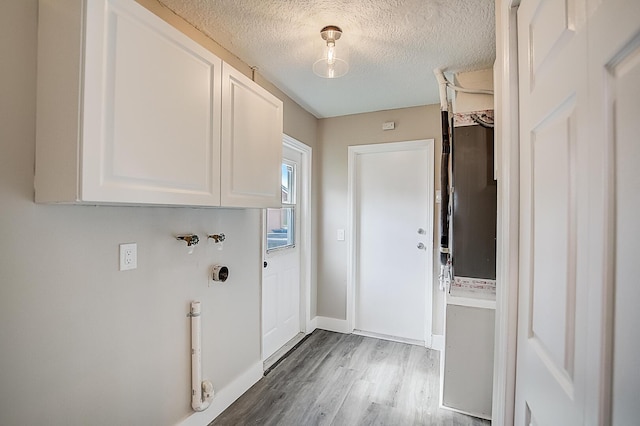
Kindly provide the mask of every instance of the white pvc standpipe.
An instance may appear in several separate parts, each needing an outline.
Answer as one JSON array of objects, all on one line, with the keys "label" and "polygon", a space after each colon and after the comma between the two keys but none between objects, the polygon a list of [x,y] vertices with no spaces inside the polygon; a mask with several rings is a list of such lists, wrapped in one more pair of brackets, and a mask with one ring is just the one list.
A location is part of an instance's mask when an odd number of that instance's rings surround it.
[{"label": "white pvc standpipe", "polygon": [[201,339],[200,302],[194,300],[191,304],[190,316],[191,318],[191,342],[192,364],[192,406],[193,410],[198,412],[206,410],[209,407],[214,395],[212,383],[207,380],[202,382],[201,351]]},{"label": "white pvc standpipe", "polygon": [[434,74],[439,86],[439,94],[441,109],[441,111],[448,111],[447,89],[446,91],[448,82],[442,71],[438,68],[433,70]]}]

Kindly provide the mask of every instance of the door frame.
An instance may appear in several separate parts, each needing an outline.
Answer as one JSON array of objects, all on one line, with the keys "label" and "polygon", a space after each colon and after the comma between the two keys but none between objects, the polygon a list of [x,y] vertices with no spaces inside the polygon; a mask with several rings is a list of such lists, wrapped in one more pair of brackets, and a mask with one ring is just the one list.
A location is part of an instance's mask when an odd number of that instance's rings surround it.
[{"label": "door frame", "polygon": [[299,181],[298,205],[296,210],[300,216],[300,226],[298,230],[300,257],[300,276],[301,280],[300,287],[300,331],[307,334],[313,331],[311,320],[311,286],[312,250],[311,246],[312,236],[311,192],[312,188],[312,148],[292,137],[283,133],[283,146],[291,149],[301,154],[301,168],[302,173],[298,172],[297,177]]},{"label": "door frame", "polygon": [[519,121],[518,44],[516,15],[521,0],[496,0],[496,33],[497,53],[494,68],[495,91],[494,98],[496,121],[495,134],[498,189],[497,222],[497,243],[496,264],[497,270],[493,388],[492,405],[492,422],[501,425],[510,425],[514,423],[516,368],[516,354],[518,307],[519,269],[519,205],[520,201],[519,158]]},{"label": "door frame", "polygon": [[[311,290],[312,250],[311,246],[312,238],[312,213],[311,208],[312,168],[312,148],[283,132],[282,137],[282,145],[301,154],[300,168],[297,172],[298,187],[296,212],[300,219],[300,225],[298,231],[298,247],[300,251],[300,257],[299,274],[301,279],[299,293],[299,328],[301,333],[308,334],[315,329],[311,320]],[[263,295],[262,290],[262,266],[261,266],[260,283],[260,353],[262,358],[263,345],[262,320]],[[266,252],[265,223],[263,210],[261,222],[261,265],[263,261]]]},{"label": "door frame", "polygon": [[[347,294],[346,319],[349,332],[353,332],[355,328],[355,322],[356,302],[355,298],[356,282],[357,248],[355,243],[356,217],[356,188],[357,184],[356,163],[359,155],[373,153],[414,150],[422,148],[427,148],[428,163],[427,167],[435,168],[434,153],[434,138],[417,140],[361,145],[353,145],[348,147],[348,190],[347,194],[348,202],[347,240],[348,244],[347,275]],[[426,347],[432,348],[433,340],[432,320],[433,308],[433,286],[434,278],[433,255],[427,257],[426,265],[427,271],[427,278],[425,296],[425,332],[424,341]],[[425,243],[427,253],[433,253],[434,247],[434,173],[430,173],[427,184],[429,205],[426,221],[426,232],[429,237]]]}]

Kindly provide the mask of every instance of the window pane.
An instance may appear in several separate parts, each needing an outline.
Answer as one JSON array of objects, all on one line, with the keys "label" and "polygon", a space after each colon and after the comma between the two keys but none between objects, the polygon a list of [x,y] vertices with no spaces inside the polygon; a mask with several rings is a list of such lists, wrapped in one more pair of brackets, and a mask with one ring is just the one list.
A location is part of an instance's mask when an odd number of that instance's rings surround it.
[{"label": "window pane", "polygon": [[282,166],[282,180],[281,184],[282,192],[282,204],[295,204],[295,172],[294,165],[283,163]]},{"label": "window pane", "polygon": [[295,212],[293,207],[286,207],[288,208],[276,209],[267,209],[267,222],[267,251],[280,248],[293,247],[295,243],[294,225],[295,223]]}]

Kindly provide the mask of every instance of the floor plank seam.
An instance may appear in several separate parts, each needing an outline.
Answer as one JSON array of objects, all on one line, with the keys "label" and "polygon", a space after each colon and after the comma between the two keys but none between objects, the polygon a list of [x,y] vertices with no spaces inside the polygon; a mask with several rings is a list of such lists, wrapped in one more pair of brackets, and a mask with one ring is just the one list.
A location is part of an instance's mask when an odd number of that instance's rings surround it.
[{"label": "floor plank seam", "polygon": [[302,339],[274,363],[268,368],[264,371],[263,376],[266,376],[265,377],[272,371],[283,361],[299,348],[313,333],[311,333],[302,338]]}]

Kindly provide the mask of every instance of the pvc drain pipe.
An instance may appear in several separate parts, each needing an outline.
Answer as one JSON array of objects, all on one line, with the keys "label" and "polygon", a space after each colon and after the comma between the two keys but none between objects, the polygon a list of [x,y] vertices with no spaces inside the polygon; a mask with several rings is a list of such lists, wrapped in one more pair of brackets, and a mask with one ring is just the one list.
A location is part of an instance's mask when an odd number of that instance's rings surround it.
[{"label": "pvc drain pipe", "polygon": [[206,410],[209,407],[214,396],[213,384],[209,380],[202,381],[201,352],[201,323],[200,319],[201,309],[199,300],[191,303],[191,308],[189,316],[191,317],[191,343],[192,365],[192,387],[191,391],[192,397],[192,407],[194,411],[199,412]]}]

